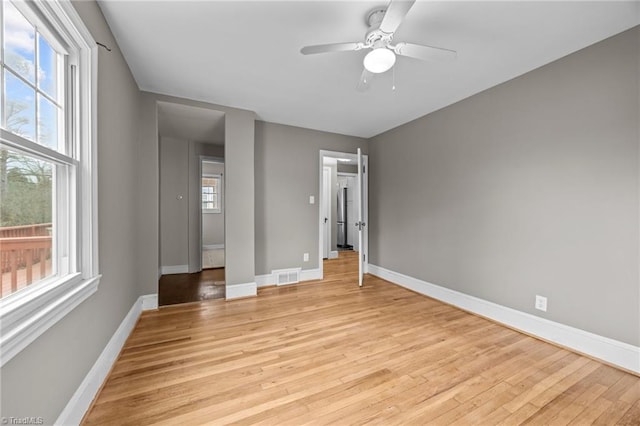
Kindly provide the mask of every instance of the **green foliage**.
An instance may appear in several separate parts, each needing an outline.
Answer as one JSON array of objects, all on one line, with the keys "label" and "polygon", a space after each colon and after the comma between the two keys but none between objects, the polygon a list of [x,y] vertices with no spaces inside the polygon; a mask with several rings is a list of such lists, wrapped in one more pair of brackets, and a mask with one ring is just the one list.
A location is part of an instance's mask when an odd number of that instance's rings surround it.
[{"label": "green foliage", "polygon": [[[0,227],[27,225],[43,223],[50,223],[52,219],[52,168],[51,164],[1,148],[0,149]],[[30,107],[28,103],[14,99],[5,99],[5,125],[6,129],[17,135],[25,135],[25,127],[31,124],[29,117],[22,113]],[[5,61],[20,75],[33,75],[34,64],[13,52],[5,51]]]},{"label": "green foliage", "polygon": [[0,185],[0,227],[17,226],[52,222],[52,169],[50,164],[40,161],[2,149],[0,153],[0,177],[2,181]]}]

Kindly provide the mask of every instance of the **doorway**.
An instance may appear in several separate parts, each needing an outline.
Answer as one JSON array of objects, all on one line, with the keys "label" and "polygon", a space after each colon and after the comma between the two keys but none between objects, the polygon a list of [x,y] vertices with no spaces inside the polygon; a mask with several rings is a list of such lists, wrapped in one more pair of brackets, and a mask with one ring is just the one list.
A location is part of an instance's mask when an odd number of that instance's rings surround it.
[{"label": "doorway", "polygon": [[[324,260],[331,262],[343,253],[342,258],[355,252],[362,261],[362,272],[367,272],[368,252],[368,199],[368,155],[361,155],[362,186],[361,191],[361,203],[357,192],[358,172],[358,155],[353,153],[320,150],[320,183],[319,194],[321,194],[319,206],[319,267],[324,277]],[[362,242],[359,241],[358,222],[362,224]],[[362,220],[358,221],[358,214],[361,210]]]},{"label": "doorway", "polygon": [[357,195],[357,173],[349,172],[337,172],[338,187],[337,208],[338,215],[337,220],[337,245],[338,251],[354,251],[359,252],[358,230],[356,226],[357,218],[357,214],[356,209],[358,208]]},{"label": "doorway", "polygon": [[[225,113],[221,111],[159,101],[157,109],[159,156],[160,232],[159,257],[160,263],[158,296],[159,306],[225,297],[224,254],[224,165]],[[211,249],[208,253],[204,248]]]}]

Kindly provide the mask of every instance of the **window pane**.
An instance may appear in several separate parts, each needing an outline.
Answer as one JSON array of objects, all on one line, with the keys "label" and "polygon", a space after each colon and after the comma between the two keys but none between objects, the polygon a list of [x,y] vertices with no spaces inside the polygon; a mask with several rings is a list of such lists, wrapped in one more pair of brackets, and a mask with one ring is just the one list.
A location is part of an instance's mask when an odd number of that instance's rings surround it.
[{"label": "window pane", "polygon": [[4,9],[4,62],[7,64],[22,77],[35,84],[35,29],[19,11],[15,7],[10,1],[3,1]]},{"label": "window pane", "polygon": [[216,176],[212,177],[202,177],[202,195],[203,209],[210,210],[219,210],[219,203],[218,186],[220,182],[220,178]]},{"label": "window pane", "polygon": [[52,261],[52,239],[54,235],[52,223],[52,209],[53,203],[52,184],[54,167],[49,163],[5,149],[0,150],[0,297],[5,297],[41,280],[53,274]]},{"label": "window pane", "polygon": [[35,119],[35,91],[15,76],[10,72],[5,70],[5,105],[4,107],[6,123],[6,129],[16,134],[35,141],[36,120]]},{"label": "window pane", "polygon": [[51,102],[42,95],[38,95],[38,143],[56,150],[58,149],[58,108]]},{"label": "window pane", "polygon": [[58,54],[39,33],[38,36],[38,85],[39,89],[45,92],[54,99],[58,101],[57,78],[57,64]]}]

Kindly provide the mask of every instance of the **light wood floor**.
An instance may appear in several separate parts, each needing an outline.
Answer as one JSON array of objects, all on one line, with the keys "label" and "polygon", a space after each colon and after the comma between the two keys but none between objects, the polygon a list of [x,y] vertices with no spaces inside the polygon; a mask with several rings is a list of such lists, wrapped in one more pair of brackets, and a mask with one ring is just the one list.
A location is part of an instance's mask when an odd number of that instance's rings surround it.
[{"label": "light wood floor", "polygon": [[357,287],[353,253],[340,254],[341,258],[325,262],[325,281],[259,290],[259,297],[228,302],[216,300],[144,312],[84,424],[263,424],[267,425],[334,424],[455,424],[640,424],[640,378],[527,336],[368,275],[363,289]]}]

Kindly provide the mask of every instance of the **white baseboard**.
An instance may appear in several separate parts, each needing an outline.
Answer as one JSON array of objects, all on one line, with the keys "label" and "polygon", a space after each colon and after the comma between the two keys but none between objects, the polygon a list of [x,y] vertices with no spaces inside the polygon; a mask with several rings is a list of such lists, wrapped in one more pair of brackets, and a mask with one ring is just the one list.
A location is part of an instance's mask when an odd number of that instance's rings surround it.
[{"label": "white baseboard", "polygon": [[371,274],[417,292],[439,300],[530,334],[620,367],[640,374],[640,348],[632,345],[526,313],[430,283],[377,266],[369,263],[368,269]]},{"label": "white baseboard", "polygon": [[328,259],[333,259],[338,258],[338,251],[330,251],[328,255]]},{"label": "white baseboard", "polygon": [[205,250],[209,250],[224,249],[225,245],[223,244],[211,244],[209,245],[203,245],[202,249],[203,248]]},{"label": "white baseboard", "polygon": [[163,266],[161,267],[161,271],[162,275],[175,274],[189,273],[189,265],[171,265],[167,266]]},{"label": "white baseboard", "polygon": [[[140,296],[136,301],[115,332],[94,364],[56,421],[55,425],[64,425],[79,424],[96,396],[112,367],[143,310],[153,309],[157,308],[157,294]],[[155,303],[155,308],[148,306],[153,306]]]},{"label": "white baseboard", "polygon": [[142,304],[142,311],[158,309],[158,294],[147,294],[149,295],[144,295],[140,297]]},{"label": "white baseboard", "polygon": [[319,280],[323,278],[322,275],[322,271],[318,268],[316,269],[312,269],[302,270],[300,276],[300,281],[302,281]]},{"label": "white baseboard", "polygon": [[276,277],[272,274],[265,274],[263,275],[256,275],[255,278],[256,283],[258,288],[260,287],[276,285]]},{"label": "white baseboard", "polygon": [[231,284],[226,284],[226,300],[230,300],[238,298],[252,297],[257,295],[257,286],[256,282],[249,282],[251,283]]},{"label": "white baseboard", "polygon": [[[322,273],[318,267],[317,269],[313,269],[303,270],[300,271],[300,282],[304,281],[317,280],[322,279]],[[276,285],[277,280],[275,274],[271,273],[272,274],[256,275],[255,279],[258,287],[260,287]]]}]

